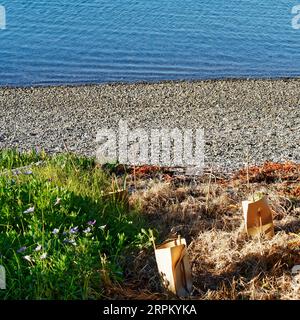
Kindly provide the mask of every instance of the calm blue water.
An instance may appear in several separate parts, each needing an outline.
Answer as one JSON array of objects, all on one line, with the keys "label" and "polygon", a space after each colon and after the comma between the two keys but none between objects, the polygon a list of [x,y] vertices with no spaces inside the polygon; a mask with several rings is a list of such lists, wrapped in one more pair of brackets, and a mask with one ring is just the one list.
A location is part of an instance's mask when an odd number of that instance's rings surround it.
[{"label": "calm blue water", "polygon": [[200,79],[230,77],[281,77],[300,76],[300,30],[294,30],[291,26],[291,8],[300,1],[276,0],[205,0],[74,0],[0,0],[0,4],[6,6],[7,22],[7,30],[0,30],[0,85],[30,85],[76,83],[96,83],[116,81],[152,81],[172,79]]}]

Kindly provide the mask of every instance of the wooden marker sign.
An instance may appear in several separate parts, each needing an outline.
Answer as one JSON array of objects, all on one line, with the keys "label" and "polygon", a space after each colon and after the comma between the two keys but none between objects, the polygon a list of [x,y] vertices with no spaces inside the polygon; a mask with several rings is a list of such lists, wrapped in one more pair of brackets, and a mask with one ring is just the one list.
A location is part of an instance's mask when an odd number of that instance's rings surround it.
[{"label": "wooden marker sign", "polygon": [[264,234],[269,238],[272,238],[274,235],[274,228],[273,221],[272,212],[268,204],[266,196],[257,201],[242,201],[242,203],[245,225],[246,231],[248,235],[253,236]]},{"label": "wooden marker sign", "polygon": [[191,270],[186,250],[187,245],[185,239],[178,237],[178,239],[168,241],[156,247],[155,248],[155,255],[158,268],[161,278],[163,286],[169,291],[175,294],[180,297],[184,297],[188,296],[191,292],[192,288],[192,281]]}]

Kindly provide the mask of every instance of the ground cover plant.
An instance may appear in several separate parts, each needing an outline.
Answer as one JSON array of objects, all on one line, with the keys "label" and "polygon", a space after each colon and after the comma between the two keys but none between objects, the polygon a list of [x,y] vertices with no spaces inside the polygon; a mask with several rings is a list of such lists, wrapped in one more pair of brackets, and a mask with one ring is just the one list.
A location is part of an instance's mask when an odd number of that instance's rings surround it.
[{"label": "ground cover plant", "polygon": [[0,299],[97,299],[103,296],[105,287],[123,280],[125,257],[147,243],[146,232],[142,233],[143,221],[134,210],[129,211],[122,201],[112,198],[103,200],[103,195],[115,188],[114,178],[106,173],[91,159],[68,154],[51,156],[33,151],[20,153],[16,150],[5,150],[0,153],[0,264],[6,268],[7,290],[0,290]]}]

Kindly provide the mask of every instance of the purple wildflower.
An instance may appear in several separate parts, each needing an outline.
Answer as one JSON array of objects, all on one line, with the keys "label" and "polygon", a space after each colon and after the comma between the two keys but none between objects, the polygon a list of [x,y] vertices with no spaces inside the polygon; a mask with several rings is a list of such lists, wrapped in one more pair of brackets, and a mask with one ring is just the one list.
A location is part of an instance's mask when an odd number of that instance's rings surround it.
[{"label": "purple wildflower", "polygon": [[25,170],[24,175],[31,175],[34,173],[30,170],[26,171]]},{"label": "purple wildflower", "polygon": [[70,233],[73,234],[77,233],[78,231],[78,226],[75,227],[70,229]]},{"label": "purple wildflower", "polygon": [[62,242],[66,243],[71,244],[75,246],[76,246],[76,243],[74,239],[66,239]]},{"label": "purple wildflower", "polygon": [[22,257],[29,262],[32,262],[32,258],[28,255]]},{"label": "purple wildflower", "polygon": [[58,205],[59,203],[60,205],[61,199],[62,198],[57,198],[55,203],[54,206]]},{"label": "purple wildflower", "polygon": [[90,222],[89,220],[87,224],[90,226],[94,226],[96,222],[96,220],[91,220]]},{"label": "purple wildflower", "polygon": [[82,231],[86,234],[89,233],[91,230],[91,228],[89,227],[84,230]]},{"label": "purple wildflower", "polygon": [[43,253],[40,257],[41,261],[42,260],[46,259],[47,255],[46,251],[45,253]]},{"label": "purple wildflower", "polygon": [[59,229],[55,228],[54,230],[53,228],[52,234],[56,235],[57,234],[59,233]]},{"label": "purple wildflower", "polygon": [[24,214],[33,213],[35,209],[34,207],[31,207],[29,208],[23,212]]},{"label": "purple wildflower", "polygon": [[20,253],[24,252],[27,248],[28,247],[24,246],[20,248],[16,251],[19,253]]},{"label": "purple wildflower", "polygon": [[18,170],[16,170],[12,173],[15,175],[18,175],[22,173]]}]

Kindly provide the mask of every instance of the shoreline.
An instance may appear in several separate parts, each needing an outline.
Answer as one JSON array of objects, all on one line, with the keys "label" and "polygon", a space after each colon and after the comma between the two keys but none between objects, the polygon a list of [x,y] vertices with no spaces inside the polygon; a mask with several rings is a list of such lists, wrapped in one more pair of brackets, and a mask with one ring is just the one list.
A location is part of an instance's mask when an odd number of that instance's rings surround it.
[{"label": "shoreline", "polygon": [[32,84],[16,85],[0,85],[0,90],[5,89],[36,89],[43,88],[47,89],[54,88],[64,88],[104,86],[117,86],[122,85],[126,86],[141,85],[150,85],[188,83],[211,83],[223,81],[229,82],[258,81],[289,81],[300,80],[300,74],[299,76],[267,77],[239,77],[229,77],[194,79],[163,80],[159,80],[131,81],[125,81],[91,82],[75,82],[63,84],[57,83],[49,84],[51,83],[45,84],[41,83],[41,84],[36,83]]},{"label": "shoreline", "polygon": [[104,128],[117,128],[119,119],[128,120],[129,127],[156,128],[183,128],[190,129],[203,128],[205,135],[205,165],[218,167],[222,169],[236,169],[246,162],[245,152],[249,147],[249,164],[260,164],[266,160],[280,162],[289,160],[300,162],[300,140],[298,132],[300,128],[300,78],[281,78],[279,79],[244,79],[169,81],[133,83],[117,83],[28,87],[0,87],[0,149],[18,147],[22,149],[43,148],[49,153],[66,151],[65,143],[70,151],[89,156],[95,155],[96,149],[95,139],[97,130]]}]

